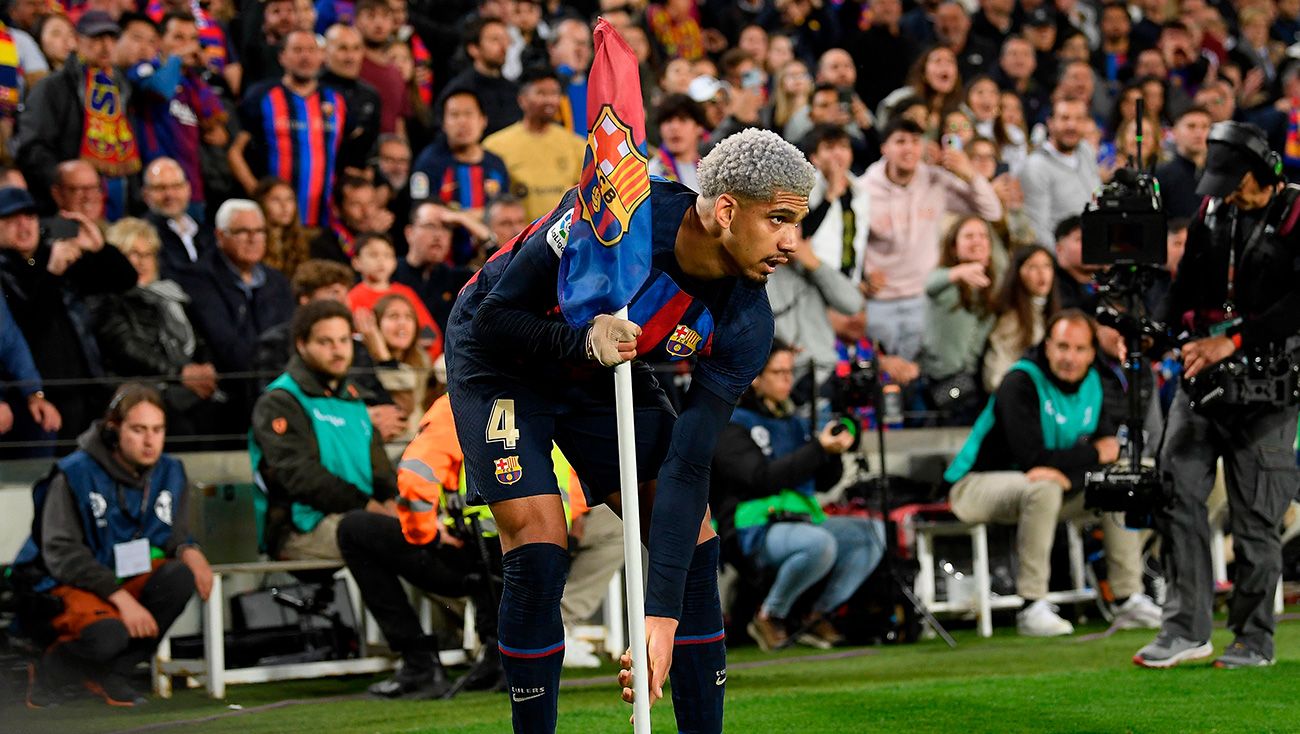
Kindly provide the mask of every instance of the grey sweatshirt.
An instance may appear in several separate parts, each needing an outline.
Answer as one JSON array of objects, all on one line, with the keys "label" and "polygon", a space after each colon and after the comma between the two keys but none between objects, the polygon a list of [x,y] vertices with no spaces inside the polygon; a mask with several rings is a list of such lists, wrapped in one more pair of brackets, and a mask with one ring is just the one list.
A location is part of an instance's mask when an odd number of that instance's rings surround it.
[{"label": "grey sweatshirt", "polygon": [[818,383],[824,382],[836,362],[835,335],[827,317],[828,308],[845,315],[853,315],[862,311],[865,303],[859,290],[849,279],[833,267],[823,264],[811,273],[796,262],[778,268],[769,279],[767,287],[769,299],[774,316],[776,337],[801,349],[796,358],[795,373],[796,382],[808,373],[815,362],[817,370],[816,375]]}]

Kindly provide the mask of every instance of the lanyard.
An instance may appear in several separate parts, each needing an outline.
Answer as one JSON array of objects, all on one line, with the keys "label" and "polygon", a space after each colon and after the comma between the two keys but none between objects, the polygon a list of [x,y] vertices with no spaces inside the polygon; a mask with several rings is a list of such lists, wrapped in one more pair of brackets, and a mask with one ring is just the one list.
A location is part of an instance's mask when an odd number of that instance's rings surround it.
[{"label": "lanyard", "polygon": [[141,498],[138,516],[133,516],[127,509],[127,504],[125,500],[125,484],[116,482],[118,505],[124,517],[135,523],[138,536],[143,527],[148,508],[151,491],[148,472],[146,472],[144,485],[141,490]]},{"label": "lanyard", "polygon": [[[1233,318],[1235,310],[1235,288],[1237,259],[1235,243],[1238,233],[1239,217],[1239,209],[1234,206],[1230,212],[1230,224],[1229,255],[1226,292],[1224,308],[1227,319]],[[1255,226],[1242,247],[1242,256],[1243,264],[1246,256],[1264,231],[1269,220],[1276,197],[1272,197],[1260,220]]]}]

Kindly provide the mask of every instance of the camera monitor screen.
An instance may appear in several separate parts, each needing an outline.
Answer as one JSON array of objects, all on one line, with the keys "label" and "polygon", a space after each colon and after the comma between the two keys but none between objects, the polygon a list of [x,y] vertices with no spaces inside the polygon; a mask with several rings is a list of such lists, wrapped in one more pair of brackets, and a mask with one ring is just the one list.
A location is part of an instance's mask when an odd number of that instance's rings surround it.
[{"label": "camera monitor screen", "polygon": [[1132,211],[1093,210],[1085,212],[1082,218],[1083,261],[1090,265],[1135,264],[1163,264],[1166,260],[1166,222],[1163,212],[1155,211],[1136,212]]}]

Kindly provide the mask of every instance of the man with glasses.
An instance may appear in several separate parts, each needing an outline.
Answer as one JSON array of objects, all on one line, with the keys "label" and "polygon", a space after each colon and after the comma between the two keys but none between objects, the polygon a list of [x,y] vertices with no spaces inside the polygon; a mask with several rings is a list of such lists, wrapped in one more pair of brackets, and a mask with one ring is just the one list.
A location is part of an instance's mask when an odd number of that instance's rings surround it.
[{"label": "man with glasses", "polygon": [[[251,200],[233,199],[223,203],[216,213],[216,247],[192,269],[178,273],[176,279],[191,298],[194,325],[211,349],[218,374],[247,372],[252,369],[259,336],[269,329],[290,319],[294,306],[290,284],[281,273],[262,264],[266,251],[266,224],[259,206]],[[222,379],[221,387],[230,396],[232,428],[247,426],[248,413],[256,392],[257,381],[246,376]]]},{"label": "man with glasses", "polygon": [[103,227],[105,215],[105,198],[102,180],[92,165],[83,160],[75,159],[62,162],[56,168],[56,180],[50,191],[52,197],[59,212],[74,212]]},{"label": "man with glasses", "polygon": [[146,218],[157,231],[162,243],[158,255],[162,278],[173,279],[180,272],[194,268],[215,246],[213,233],[210,227],[198,223],[192,215],[191,184],[180,164],[176,160],[164,157],[153,161],[145,170],[143,192],[143,200],[150,210]]}]

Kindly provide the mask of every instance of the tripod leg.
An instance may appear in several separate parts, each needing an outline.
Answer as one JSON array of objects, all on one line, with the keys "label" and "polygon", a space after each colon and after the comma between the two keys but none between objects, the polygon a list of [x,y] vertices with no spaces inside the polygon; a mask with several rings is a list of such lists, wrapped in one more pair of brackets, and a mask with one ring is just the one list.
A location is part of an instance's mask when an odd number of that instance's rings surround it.
[{"label": "tripod leg", "polygon": [[891,571],[894,582],[903,595],[911,604],[913,608],[932,629],[947,643],[950,648],[955,648],[957,643],[916,595],[903,580],[895,568],[891,565]]}]

